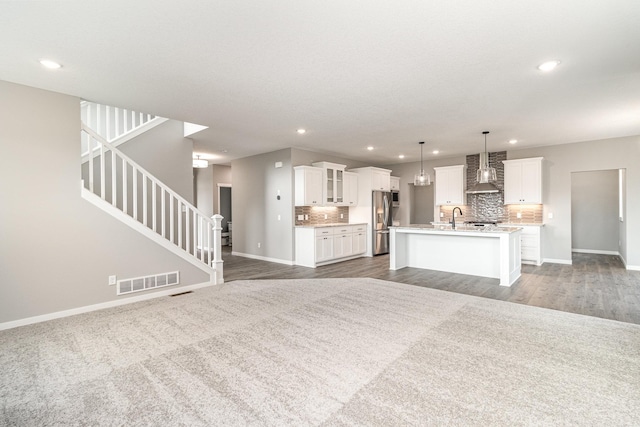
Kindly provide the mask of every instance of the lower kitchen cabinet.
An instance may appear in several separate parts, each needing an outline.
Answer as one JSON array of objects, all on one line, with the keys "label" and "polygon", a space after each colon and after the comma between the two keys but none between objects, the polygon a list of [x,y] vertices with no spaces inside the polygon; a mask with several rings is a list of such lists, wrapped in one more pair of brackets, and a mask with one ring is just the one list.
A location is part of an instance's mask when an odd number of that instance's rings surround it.
[{"label": "lower kitchen cabinet", "polygon": [[295,252],[296,256],[295,261],[296,265],[300,265],[314,268],[318,266],[342,261],[362,256],[366,253],[366,224],[353,225],[308,227],[295,227]]},{"label": "lower kitchen cabinet", "polygon": [[541,226],[535,225],[506,224],[502,224],[503,226],[518,227],[522,228],[520,239],[521,243],[521,262],[525,264],[542,265],[541,240]]}]

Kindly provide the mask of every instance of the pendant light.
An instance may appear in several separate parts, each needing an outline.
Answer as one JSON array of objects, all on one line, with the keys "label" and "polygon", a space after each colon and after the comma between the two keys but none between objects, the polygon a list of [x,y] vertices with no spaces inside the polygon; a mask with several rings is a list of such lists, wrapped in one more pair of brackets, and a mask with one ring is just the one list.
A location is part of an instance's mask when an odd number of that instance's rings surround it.
[{"label": "pendant light", "polygon": [[204,159],[200,159],[200,154],[199,156],[198,154],[197,159],[193,159],[193,168],[207,168],[208,166],[208,161]]},{"label": "pendant light", "polygon": [[431,184],[430,175],[424,172],[423,163],[423,149],[424,141],[419,142],[420,146],[420,163],[421,161],[420,170],[420,174],[416,174],[414,177],[414,186],[426,186]]},{"label": "pendant light", "polygon": [[489,166],[489,157],[487,151],[487,135],[491,132],[487,131],[483,131],[485,147],[484,156],[481,153],[480,158],[480,167],[477,172],[477,182],[481,184],[492,182],[497,180],[497,176],[495,168]]}]

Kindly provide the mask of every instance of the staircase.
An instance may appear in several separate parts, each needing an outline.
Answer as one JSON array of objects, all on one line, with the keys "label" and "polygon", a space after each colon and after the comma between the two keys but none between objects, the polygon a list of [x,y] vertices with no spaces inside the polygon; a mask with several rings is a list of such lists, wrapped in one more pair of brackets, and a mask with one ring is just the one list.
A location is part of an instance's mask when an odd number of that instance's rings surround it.
[{"label": "staircase", "polygon": [[[208,274],[212,284],[223,284],[223,263],[221,257],[221,216],[208,217],[119,150],[115,146],[167,120],[158,117],[120,110],[116,112],[112,107],[85,104],[81,129],[82,152],[82,197],[93,204],[177,255]],[[98,119],[93,123],[100,133],[83,120]],[[97,114],[92,113],[92,108],[103,111]]]}]

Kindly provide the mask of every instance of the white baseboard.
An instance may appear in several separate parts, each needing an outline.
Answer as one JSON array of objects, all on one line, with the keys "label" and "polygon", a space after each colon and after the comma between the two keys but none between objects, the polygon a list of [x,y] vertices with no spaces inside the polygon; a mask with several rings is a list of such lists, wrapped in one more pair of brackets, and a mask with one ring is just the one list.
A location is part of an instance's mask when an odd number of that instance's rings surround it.
[{"label": "white baseboard", "polygon": [[549,262],[547,263],[563,264],[572,265],[572,260],[568,259],[570,260],[558,259],[544,258],[542,263]]},{"label": "white baseboard", "polygon": [[232,250],[231,255],[236,256],[246,257],[247,258],[260,260],[264,261],[271,262],[288,265],[295,265],[293,261],[266,257],[261,256],[257,255],[242,253],[233,251]]},{"label": "white baseboard", "polygon": [[196,284],[180,287],[174,287],[160,291],[132,297],[127,297],[112,301],[75,308],[17,320],[8,322],[0,323],[0,331],[61,318],[94,311],[115,307],[166,296],[189,291],[201,288],[215,285],[209,282]]},{"label": "white baseboard", "polygon": [[618,251],[610,251],[600,250],[580,249],[572,249],[572,252],[579,253],[595,254],[610,255],[620,255]]},{"label": "white baseboard", "polygon": [[626,265],[626,270],[639,271],[640,271],[640,266],[638,266]]}]

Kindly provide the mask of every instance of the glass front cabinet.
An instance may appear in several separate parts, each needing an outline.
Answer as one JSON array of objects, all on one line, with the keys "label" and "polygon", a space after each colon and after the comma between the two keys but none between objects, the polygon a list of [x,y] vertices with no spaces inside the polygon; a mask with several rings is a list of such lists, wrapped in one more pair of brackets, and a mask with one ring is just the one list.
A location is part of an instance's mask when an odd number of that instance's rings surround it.
[{"label": "glass front cabinet", "polygon": [[345,193],[344,176],[346,165],[327,162],[317,162],[312,164],[314,167],[323,168],[323,180],[324,184],[323,189],[323,204],[326,206],[341,206],[346,205],[344,195]]}]

